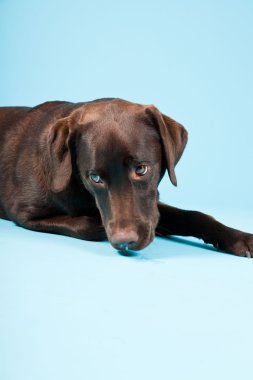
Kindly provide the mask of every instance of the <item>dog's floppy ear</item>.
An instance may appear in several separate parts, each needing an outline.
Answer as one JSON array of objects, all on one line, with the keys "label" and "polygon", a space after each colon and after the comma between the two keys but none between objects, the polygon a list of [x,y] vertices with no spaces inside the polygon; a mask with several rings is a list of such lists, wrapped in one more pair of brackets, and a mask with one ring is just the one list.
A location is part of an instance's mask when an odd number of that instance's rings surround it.
[{"label": "dog's floppy ear", "polygon": [[174,169],[181,156],[183,152],[187,142],[188,134],[185,128],[180,124],[171,118],[163,114],[155,107],[155,106],[151,105],[146,107],[145,111],[153,120],[158,128],[161,138],[165,156],[166,164],[169,176],[171,181],[174,186],[177,186],[177,181]]},{"label": "dog's floppy ear", "polygon": [[71,119],[68,117],[59,120],[53,125],[51,127],[47,135],[47,168],[48,174],[49,186],[52,191],[57,192],[62,191],[68,184],[70,180],[72,172],[72,164],[70,148],[71,124],[72,124]]}]

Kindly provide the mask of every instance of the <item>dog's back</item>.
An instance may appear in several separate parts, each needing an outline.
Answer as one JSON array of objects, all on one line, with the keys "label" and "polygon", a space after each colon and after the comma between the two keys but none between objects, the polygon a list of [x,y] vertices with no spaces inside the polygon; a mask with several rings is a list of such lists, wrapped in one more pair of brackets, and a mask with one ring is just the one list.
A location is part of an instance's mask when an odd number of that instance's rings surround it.
[{"label": "dog's back", "polygon": [[[49,121],[55,118],[63,117],[71,111],[71,103],[65,102],[48,102],[35,107],[0,107],[0,217],[9,218],[5,212],[6,206],[10,210],[16,198],[20,198],[21,188],[25,188],[27,179],[34,163],[33,154],[36,144],[35,140],[39,139],[41,132],[45,125],[48,125]],[[23,187],[18,186],[19,181],[23,181]]]}]

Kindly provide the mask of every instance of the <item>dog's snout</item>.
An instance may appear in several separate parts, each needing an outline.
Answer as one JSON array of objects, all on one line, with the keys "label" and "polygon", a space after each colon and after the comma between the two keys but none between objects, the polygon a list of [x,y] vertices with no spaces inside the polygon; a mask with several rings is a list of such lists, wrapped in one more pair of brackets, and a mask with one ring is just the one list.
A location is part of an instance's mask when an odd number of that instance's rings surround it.
[{"label": "dog's snout", "polygon": [[133,249],[138,241],[139,238],[136,232],[132,230],[128,231],[124,230],[122,230],[114,233],[111,237],[111,243],[116,249],[121,250]]}]

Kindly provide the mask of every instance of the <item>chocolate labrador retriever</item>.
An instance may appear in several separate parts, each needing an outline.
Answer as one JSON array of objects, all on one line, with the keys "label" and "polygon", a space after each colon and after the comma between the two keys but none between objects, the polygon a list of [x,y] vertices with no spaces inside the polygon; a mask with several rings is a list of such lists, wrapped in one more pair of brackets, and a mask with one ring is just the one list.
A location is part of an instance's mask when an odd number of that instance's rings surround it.
[{"label": "chocolate labrador retriever", "polygon": [[14,221],[17,225],[33,230],[66,235],[77,238],[96,241],[108,238],[114,248],[121,250],[141,250],[153,240],[155,233],[162,236],[171,235],[194,236],[212,244],[217,248],[241,256],[253,257],[253,235],[227,227],[209,216],[195,211],[187,211],[175,208],[159,202],[157,187],[167,169],[171,182],[176,186],[177,182],[174,169],[184,150],[187,140],[187,133],[184,127],[169,117],[163,114],[153,105],[144,106],[119,99],[107,98],[78,104],[57,101],[45,103],[33,108],[25,107],[0,107],[0,217]]}]

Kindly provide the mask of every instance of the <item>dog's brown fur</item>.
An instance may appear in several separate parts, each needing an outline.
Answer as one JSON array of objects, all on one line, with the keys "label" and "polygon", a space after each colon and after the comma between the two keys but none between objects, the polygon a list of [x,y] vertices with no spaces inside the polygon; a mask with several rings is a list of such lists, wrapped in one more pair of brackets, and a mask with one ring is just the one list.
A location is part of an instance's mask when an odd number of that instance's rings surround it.
[{"label": "dog's brown fur", "polygon": [[[154,237],[155,232],[160,235],[178,235],[198,237],[220,249],[242,256],[253,256],[253,235],[224,226],[211,217],[199,212],[182,210],[160,203],[158,199],[157,187],[167,168],[172,183],[176,186],[175,166],[182,154],[187,141],[187,133],[183,126],[161,113],[153,105],[145,106],[118,99],[101,99],[96,101],[76,104],[64,102],[48,102],[33,108],[25,107],[0,107],[0,217],[15,221],[18,225],[34,230],[62,234],[88,240],[102,240],[107,238],[116,249],[126,249],[139,250],[148,245]],[[143,164],[148,172],[139,176],[137,169]],[[94,177],[99,175],[99,179],[99,183],[94,182]]]}]

